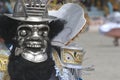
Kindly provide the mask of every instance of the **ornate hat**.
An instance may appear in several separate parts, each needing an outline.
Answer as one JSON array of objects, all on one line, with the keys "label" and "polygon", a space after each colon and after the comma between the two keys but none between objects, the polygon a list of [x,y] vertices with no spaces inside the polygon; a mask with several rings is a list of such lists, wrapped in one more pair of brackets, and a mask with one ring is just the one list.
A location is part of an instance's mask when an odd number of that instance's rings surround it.
[{"label": "ornate hat", "polygon": [[42,22],[49,21],[55,19],[55,17],[51,16],[48,15],[47,6],[47,1],[45,0],[17,0],[14,7],[13,12],[13,14],[5,14],[5,16],[7,16],[12,19],[21,21],[30,22]]},{"label": "ornate hat", "polygon": [[56,36],[55,37],[52,41],[53,46],[54,45],[61,46],[70,44],[72,40],[73,41],[79,34],[80,33],[81,33],[83,29],[85,29],[87,26],[86,20],[84,15],[84,11],[82,7],[82,6],[79,5],[74,3],[66,3],[68,4],[64,4],[61,8],[56,11],[49,11],[49,15],[54,16],[61,19],[65,20],[67,23],[65,25],[63,30]]}]

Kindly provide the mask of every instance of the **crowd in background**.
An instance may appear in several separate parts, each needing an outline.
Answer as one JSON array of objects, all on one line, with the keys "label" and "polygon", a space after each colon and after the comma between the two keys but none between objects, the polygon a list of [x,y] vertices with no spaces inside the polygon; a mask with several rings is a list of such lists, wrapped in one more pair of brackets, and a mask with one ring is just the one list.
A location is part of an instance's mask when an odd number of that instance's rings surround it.
[{"label": "crowd in background", "polygon": [[91,11],[91,7],[95,7],[99,10],[100,10],[104,11],[105,15],[107,15],[115,11],[120,11],[120,7],[119,3],[120,5],[120,0],[51,0],[51,3],[54,3],[52,4],[53,8],[57,7],[54,5],[57,4],[57,5],[66,3],[70,2],[74,2],[81,3],[85,6],[88,11]]},{"label": "crowd in background", "polygon": [[[91,9],[90,10],[91,6],[92,6],[96,7],[101,10],[103,10],[107,13],[109,13],[112,9],[114,11],[115,10],[119,10],[120,8],[120,4],[119,6],[120,0],[51,0],[51,3],[56,4],[62,4],[70,2],[72,2],[76,1],[84,4],[86,8],[90,11]],[[0,0],[0,11],[1,15],[3,13],[11,13],[12,11],[11,7],[10,6],[10,1],[8,0]]]},{"label": "crowd in background", "polygon": [[12,13],[12,10],[9,0],[0,0],[0,14],[7,13]]}]

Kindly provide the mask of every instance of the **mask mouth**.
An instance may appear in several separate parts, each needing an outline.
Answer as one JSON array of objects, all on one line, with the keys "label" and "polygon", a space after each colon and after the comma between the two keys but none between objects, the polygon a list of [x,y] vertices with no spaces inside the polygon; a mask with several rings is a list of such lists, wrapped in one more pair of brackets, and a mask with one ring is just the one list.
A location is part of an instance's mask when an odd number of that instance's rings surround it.
[{"label": "mask mouth", "polygon": [[33,41],[29,41],[25,43],[25,47],[28,48],[41,48],[43,44],[41,43],[43,42]]},{"label": "mask mouth", "polygon": [[22,57],[27,60],[35,63],[43,62],[43,61],[47,60],[48,56],[46,52],[47,46],[47,41],[45,40],[41,41],[43,42],[39,41],[34,41],[28,40],[30,41],[25,41],[22,47],[18,48],[18,51],[16,48],[16,55],[22,54],[21,55]]},{"label": "mask mouth", "polygon": [[47,45],[47,41],[43,40],[45,41],[40,42],[42,41],[28,41],[24,44],[24,48],[27,50],[34,52],[39,52],[37,51],[44,53],[46,51]]}]

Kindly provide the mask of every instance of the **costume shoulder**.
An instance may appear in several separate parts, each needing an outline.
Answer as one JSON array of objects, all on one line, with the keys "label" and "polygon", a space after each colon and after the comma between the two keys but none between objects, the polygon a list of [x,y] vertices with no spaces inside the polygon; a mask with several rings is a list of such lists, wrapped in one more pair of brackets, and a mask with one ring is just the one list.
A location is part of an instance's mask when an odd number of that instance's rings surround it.
[{"label": "costume shoulder", "polygon": [[8,58],[10,54],[10,52],[3,42],[0,42],[0,71],[4,72],[5,71],[7,70]]},{"label": "costume shoulder", "polygon": [[0,80],[9,80],[8,77],[9,79],[8,72],[7,71],[8,59],[10,52],[2,41],[0,41]]}]

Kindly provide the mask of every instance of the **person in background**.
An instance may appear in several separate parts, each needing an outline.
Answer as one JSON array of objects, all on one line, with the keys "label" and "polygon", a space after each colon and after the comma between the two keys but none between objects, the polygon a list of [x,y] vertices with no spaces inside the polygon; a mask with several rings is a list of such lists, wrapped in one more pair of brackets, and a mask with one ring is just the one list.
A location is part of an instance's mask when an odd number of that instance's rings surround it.
[{"label": "person in background", "polygon": [[113,42],[115,46],[119,46],[120,30],[120,12],[118,11],[116,11],[110,14],[106,17],[105,24],[104,24],[99,27],[100,33],[106,36],[108,36],[114,38],[114,41]]},{"label": "person in background", "polygon": [[0,0],[0,14],[7,13],[12,13],[12,8],[9,1],[7,0]]}]

